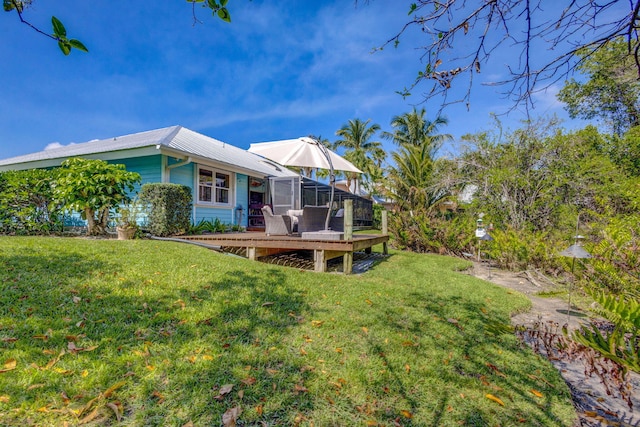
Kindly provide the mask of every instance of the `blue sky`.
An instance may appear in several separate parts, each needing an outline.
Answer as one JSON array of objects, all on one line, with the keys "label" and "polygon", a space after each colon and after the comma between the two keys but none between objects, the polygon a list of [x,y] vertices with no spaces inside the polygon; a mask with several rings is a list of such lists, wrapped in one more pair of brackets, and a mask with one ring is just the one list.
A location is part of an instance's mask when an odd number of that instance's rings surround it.
[{"label": "blue sky", "polygon": [[[369,2],[335,1],[292,0],[288,1],[230,0],[231,25],[209,16],[206,9],[195,8],[202,23],[194,25],[191,6],[183,0],[155,2],[57,1],[37,0],[24,16],[34,24],[50,32],[50,17],[55,14],[66,26],[69,36],[80,39],[91,51],[87,54],[75,50],[66,58],[53,41],[39,35],[18,21],[16,13],[0,14],[0,59],[0,159],[42,150],[50,143],[65,145],[149,130],[178,124],[245,149],[250,143],[291,138],[312,134],[335,140],[335,131],[351,118],[370,119],[387,131],[392,117],[409,111],[422,100],[419,89],[405,100],[395,92],[411,84],[421,66],[419,46],[425,43],[424,34],[411,31],[398,47],[372,53],[372,49],[393,36],[407,20],[408,4],[394,0],[373,0]],[[505,58],[514,53],[497,52],[493,61],[476,79],[469,112],[462,104],[449,107],[443,111],[450,124],[441,130],[456,137],[492,127],[491,113],[505,113],[512,105],[495,90],[480,83],[505,76]],[[567,118],[551,91],[538,95],[535,115],[555,114]],[[512,129],[525,115],[517,110],[502,118]],[[432,120],[440,107],[438,98],[423,104]],[[578,125],[568,120],[567,127]]]}]

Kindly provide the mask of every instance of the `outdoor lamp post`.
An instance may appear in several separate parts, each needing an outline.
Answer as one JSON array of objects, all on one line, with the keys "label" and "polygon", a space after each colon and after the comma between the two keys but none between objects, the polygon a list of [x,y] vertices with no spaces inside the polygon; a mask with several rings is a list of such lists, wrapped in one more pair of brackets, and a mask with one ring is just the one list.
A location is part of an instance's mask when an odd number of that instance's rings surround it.
[{"label": "outdoor lamp post", "polygon": [[[559,253],[560,256],[569,257],[572,259],[571,268],[571,273],[574,277],[575,260],[577,259],[587,259],[592,257],[590,253],[585,250],[581,245],[580,242],[585,237],[578,233],[579,229],[579,214],[578,216],[576,226],[576,233],[574,236],[574,244],[573,244],[564,250]],[[573,289],[574,280],[572,276],[569,286],[568,304],[567,313],[567,325],[569,322],[571,310],[571,297]]]}]

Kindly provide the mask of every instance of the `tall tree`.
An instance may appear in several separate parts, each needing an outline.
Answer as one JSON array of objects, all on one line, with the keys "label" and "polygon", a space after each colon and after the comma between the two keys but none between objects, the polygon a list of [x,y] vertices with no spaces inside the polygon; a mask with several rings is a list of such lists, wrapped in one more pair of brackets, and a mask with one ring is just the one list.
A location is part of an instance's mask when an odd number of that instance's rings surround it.
[{"label": "tall tree", "polygon": [[583,82],[572,79],[568,81],[558,95],[558,99],[566,104],[566,109],[572,118],[592,119],[597,118],[602,119],[619,137],[632,127],[640,125],[640,85],[637,72],[634,72],[635,58],[628,50],[628,46],[624,39],[620,38],[594,53],[588,47],[577,52],[581,61],[577,67],[577,71],[584,75],[587,80]]},{"label": "tall tree", "polygon": [[386,131],[381,134],[383,138],[391,140],[399,146],[421,146],[425,145],[429,146],[430,154],[433,158],[444,142],[454,139],[450,134],[438,134],[440,127],[448,125],[448,119],[444,117],[438,116],[433,122],[426,117],[426,110],[423,108],[419,111],[414,108],[411,112],[396,116],[391,121],[391,125],[395,130],[391,133]]},{"label": "tall tree", "polygon": [[[384,151],[380,142],[372,140],[381,127],[377,123],[370,124],[370,119],[363,121],[359,119],[351,119],[335,133],[340,138],[333,143],[334,148],[345,148],[345,153],[344,157],[365,173],[365,180],[369,179],[372,175],[371,171],[377,167],[379,168],[381,163],[384,159]],[[358,179],[358,173],[346,172],[347,185],[350,189],[352,181]]]}]

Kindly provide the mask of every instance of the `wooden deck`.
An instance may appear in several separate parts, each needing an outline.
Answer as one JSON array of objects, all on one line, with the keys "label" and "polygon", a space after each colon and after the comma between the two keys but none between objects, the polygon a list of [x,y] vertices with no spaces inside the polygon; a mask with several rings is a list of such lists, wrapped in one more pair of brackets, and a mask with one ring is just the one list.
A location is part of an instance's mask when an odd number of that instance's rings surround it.
[{"label": "wooden deck", "polygon": [[351,274],[353,263],[353,253],[359,251],[371,251],[371,247],[378,244],[383,244],[383,253],[387,254],[388,235],[354,235],[352,240],[344,240],[336,241],[303,239],[297,236],[269,236],[261,232],[245,232],[241,233],[230,233],[190,236],[183,236],[182,239],[213,247],[233,247],[246,248],[246,257],[254,261],[264,256],[300,250],[312,250],[314,254],[314,269],[318,272],[325,272],[327,268],[327,261],[334,258],[343,256],[344,274]]}]

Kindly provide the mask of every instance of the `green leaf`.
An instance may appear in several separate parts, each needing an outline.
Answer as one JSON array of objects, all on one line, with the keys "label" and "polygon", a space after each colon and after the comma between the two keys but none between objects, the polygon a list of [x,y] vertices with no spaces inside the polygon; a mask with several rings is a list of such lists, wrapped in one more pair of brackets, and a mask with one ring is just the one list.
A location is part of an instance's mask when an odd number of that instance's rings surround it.
[{"label": "green leaf", "polygon": [[64,41],[60,40],[58,42],[59,49],[60,48],[64,55],[69,55],[69,54],[71,50],[71,46],[69,42],[68,41]]},{"label": "green leaf", "polygon": [[219,9],[220,7],[215,0],[208,0],[208,5],[211,9],[215,11]]},{"label": "green leaf", "polygon": [[231,21],[230,15],[227,9],[223,7],[217,11],[217,14],[223,21],[228,22],[230,23]]},{"label": "green leaf", "polygon": [[88,52],[88,50],[83,44],[83,43],[76,39],[73,39],[69,40],[69,43],[72,47],[84,52]]},{"label": "green leaf", "polygon": [[66,37],[66,30],[64,26],[60,20],[59,20],[54,16],[52,16],[52,23],[55,37],[62,38]]},{"label": "green leaf", "polygon": [[412,3],[410,7],[410,9],[408,13],[408,15],[410,15],[417,9],[417,5],[416,3]]},{"label": "green leaf", "polygon": [[223,8],[224,7],[227,5],[228,1],[229,0],[220,0],[220,4]]}]

